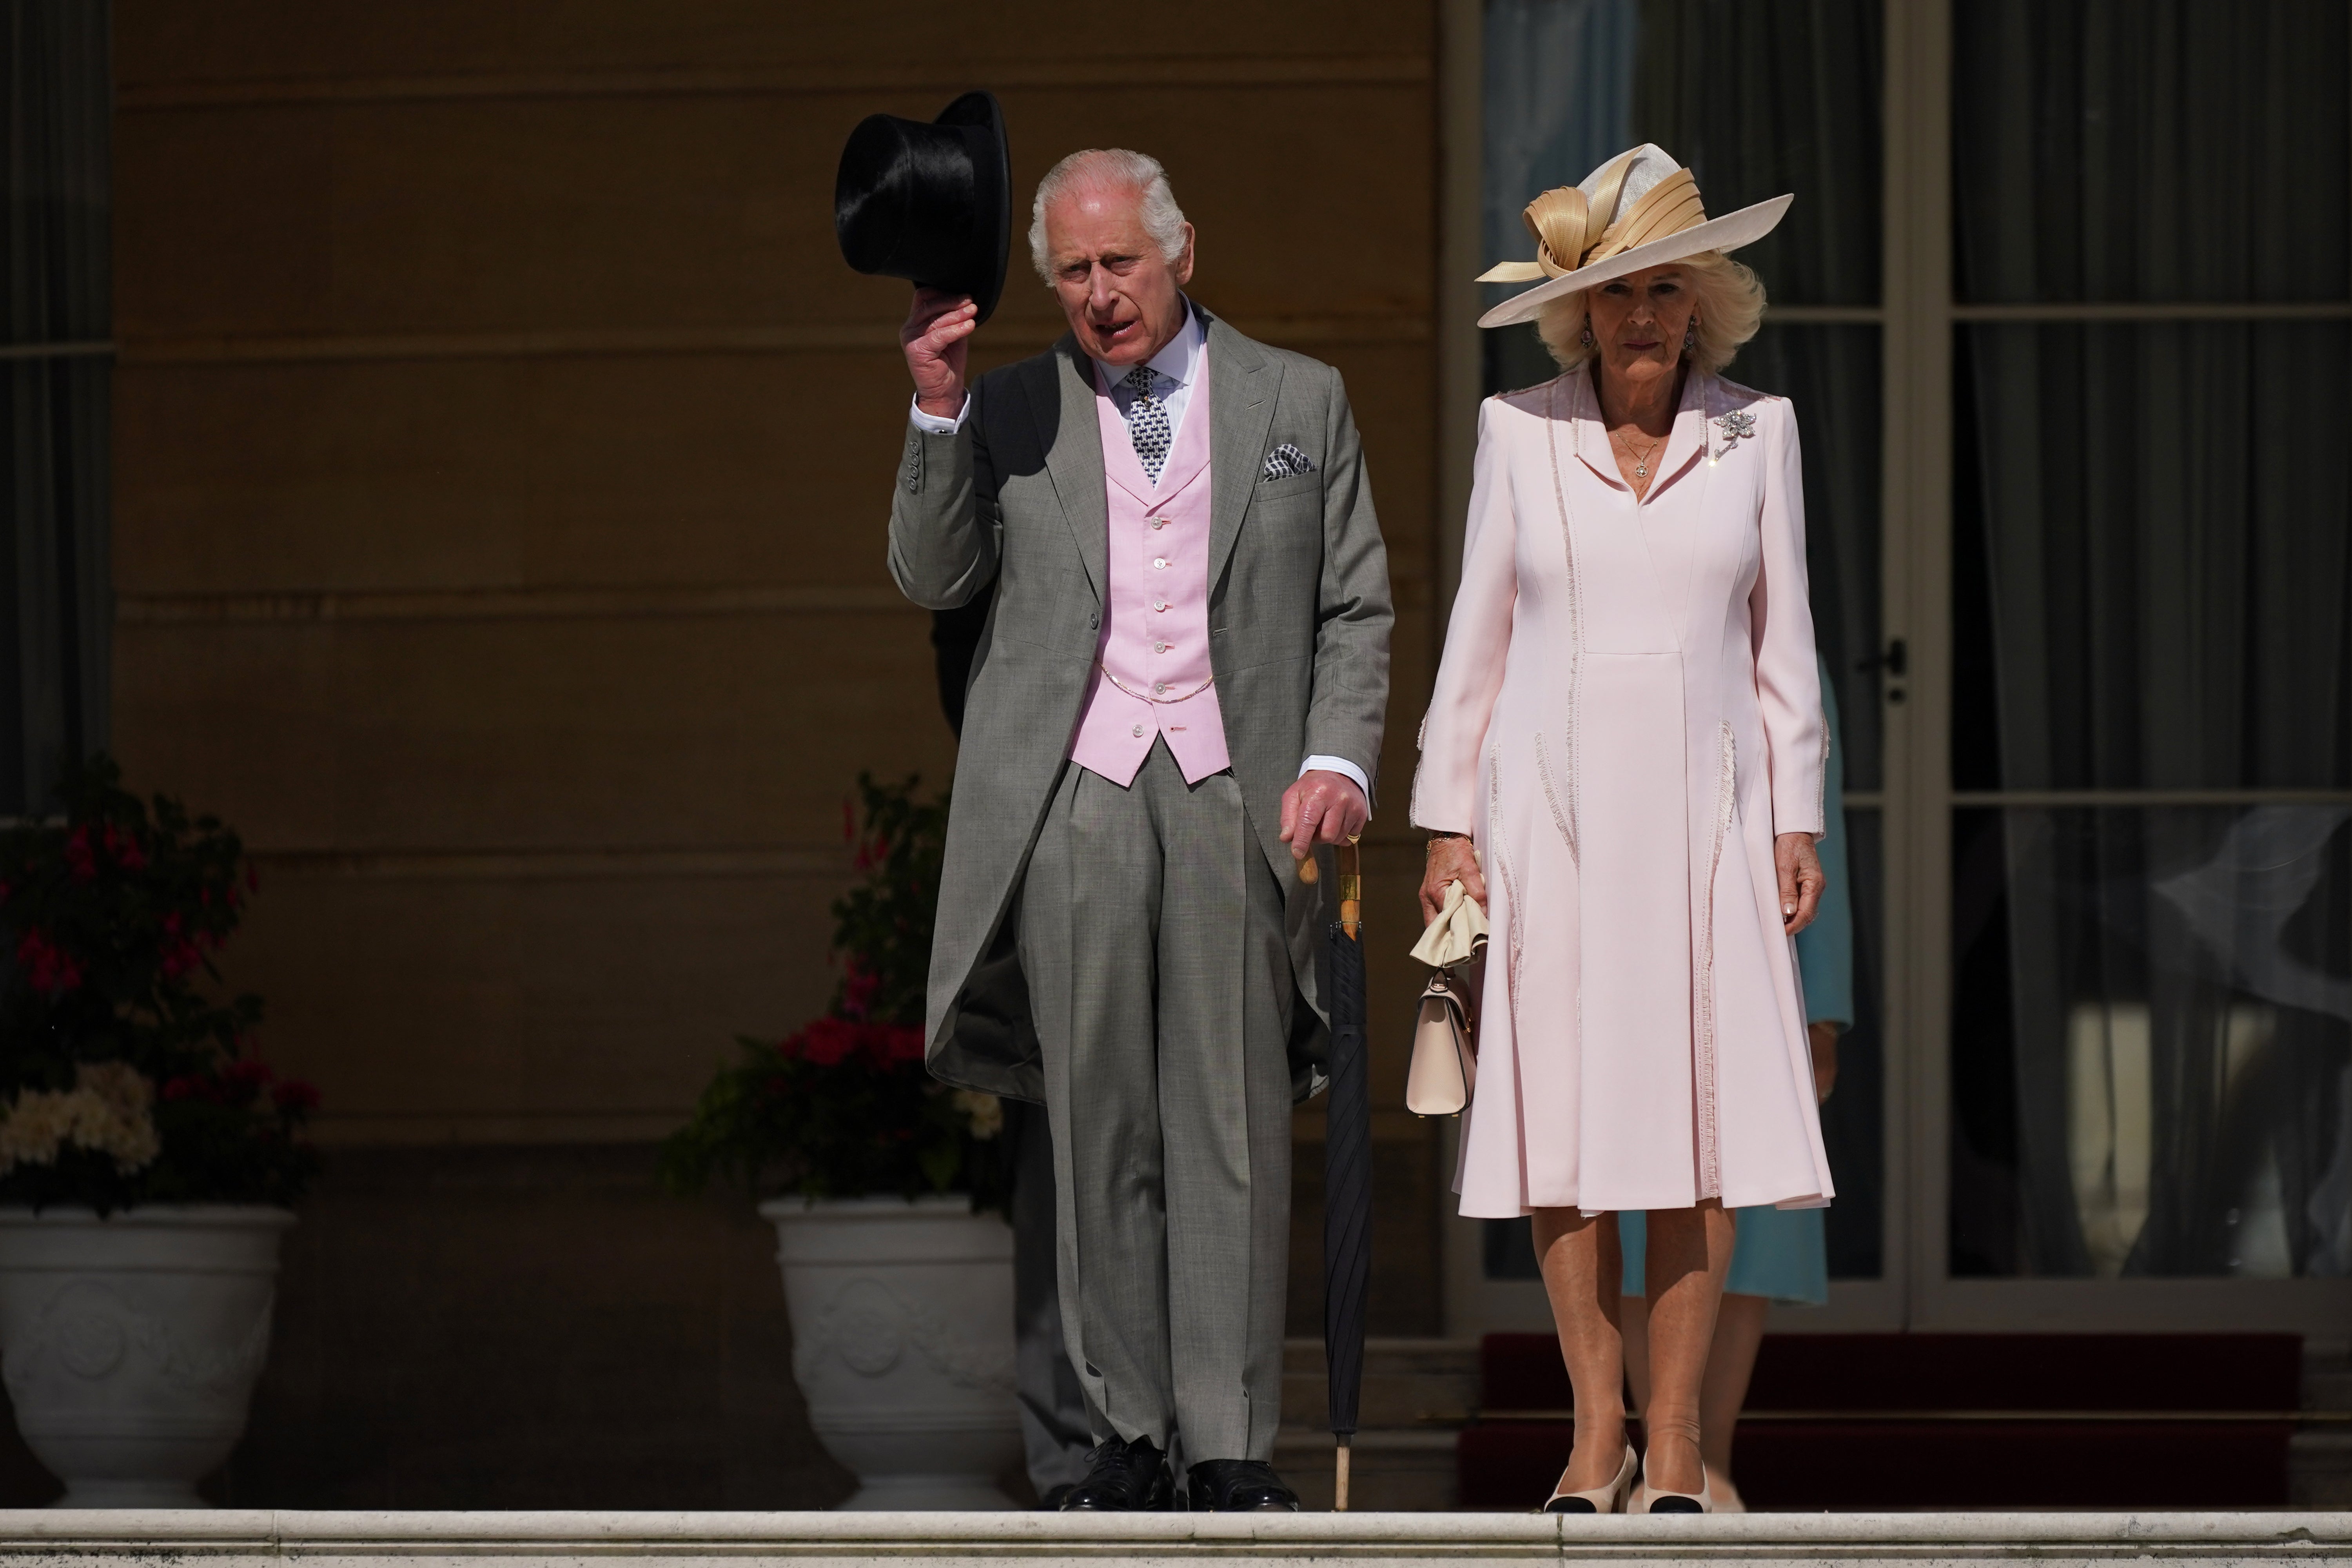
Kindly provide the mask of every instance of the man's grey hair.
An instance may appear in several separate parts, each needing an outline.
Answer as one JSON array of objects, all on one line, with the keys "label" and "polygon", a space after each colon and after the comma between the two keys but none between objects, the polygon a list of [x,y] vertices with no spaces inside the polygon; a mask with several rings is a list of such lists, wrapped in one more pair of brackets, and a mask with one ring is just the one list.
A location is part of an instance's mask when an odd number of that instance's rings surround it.
[{"label": "man's grey hair", "polygon": [[1141,224],[1171,265],[1183,254],[1185,217],[1176,201],[1163,165],[1147,154],[1125,149],[1087,149],[1067,155],[1050,170],[1037,186],[1029,237],[1033,263],[1040,278],[1051,286],[1053,276],[1046,236],[1045,212],[1052,203],[1079,187],[1132,190],[1139,194]]}]

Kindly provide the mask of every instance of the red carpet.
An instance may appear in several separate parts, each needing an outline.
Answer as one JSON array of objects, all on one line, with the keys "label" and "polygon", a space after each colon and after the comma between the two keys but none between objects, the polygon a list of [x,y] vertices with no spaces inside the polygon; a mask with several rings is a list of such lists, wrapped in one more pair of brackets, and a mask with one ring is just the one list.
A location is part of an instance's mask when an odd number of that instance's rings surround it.
[{"label": "red carpet", "polygon": [[[1916,1419],[1921,1413],[2293,1411],[2300,1402],[2300,1340],[2288,1334],[1932,1334],[1768,1335],[1760,1352],[1748,1410],[1840,1413],[1832,1419],[1744,1421],[1735,1442],[1734,1476],[1750,1509],[1784,1510],[2036,1507],[2255,1508],[2286,1506],[2289,1421],[2029,1421]],[[1547,1496],[1567,1458],[1571,1436],[1566,1423],[1512,1422],[1511,1410],[1566,1410],[1572,1398],[1555,1340],[1544,1335],[1494,1334],[1482,1342],[1482,1421],[1459,1436],[1460,1501],[1468,1508],[1533,1508]]]}]

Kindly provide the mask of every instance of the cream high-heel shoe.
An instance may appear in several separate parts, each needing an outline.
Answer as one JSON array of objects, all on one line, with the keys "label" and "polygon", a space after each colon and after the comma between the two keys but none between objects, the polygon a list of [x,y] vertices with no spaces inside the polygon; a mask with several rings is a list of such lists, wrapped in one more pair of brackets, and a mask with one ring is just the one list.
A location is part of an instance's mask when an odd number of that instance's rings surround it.
[{"label": "cream high-heel shoe", "polygon": [[1624,1498],[1637,1473],[1637,1462],[1634,1449],[1628,1444],[1618,1473],[1612,1481],[1601,1488],[1580,1491],[1556,1492],[1543,1507],[1541,1512],[1563,1514],[1623,1512]]},{"label": "cream high-heel shoe", "polygon": [[1713,1513],[1717,1510],[1710,1477],[1702,1466],[1703,1482],[1701,1490],[1697,1495],[1655,1490],[1647,1482],[1645,1452],[1642,1470],[1642,1478],[1627,1511],[1648,1513]]}]

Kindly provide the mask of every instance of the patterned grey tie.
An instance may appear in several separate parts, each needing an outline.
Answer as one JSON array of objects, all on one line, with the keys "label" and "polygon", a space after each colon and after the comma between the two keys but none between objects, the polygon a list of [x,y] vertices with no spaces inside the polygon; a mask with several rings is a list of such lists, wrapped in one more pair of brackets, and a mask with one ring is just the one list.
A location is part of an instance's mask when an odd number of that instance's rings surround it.
[{"label": "patterned grey tie", "polygon": [[1124,377],[1121,384],[1132,393],[1125,416],[1133,450],[1151,482],[1156,488],[1172,443],[1171,429],[1165,405],[1153,390],[1155,374],[1149,365],[1138,365]]}]

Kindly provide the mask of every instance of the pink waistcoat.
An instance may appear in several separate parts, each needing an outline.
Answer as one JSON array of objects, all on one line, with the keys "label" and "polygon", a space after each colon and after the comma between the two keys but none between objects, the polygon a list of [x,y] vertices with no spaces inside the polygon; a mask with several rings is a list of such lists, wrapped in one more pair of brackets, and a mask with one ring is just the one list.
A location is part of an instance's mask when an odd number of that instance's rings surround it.
[{"label": "pink waistcoat", "polygon": [[1208,571],[1211,501],[1210,382],[1205,346],[1198,359],[1184,416],[1155,489],[1136,458],[1124,419],[1111,398],[1097,388],[1097,401],[1106,475],[1108,521],[1104,623],[1097,646],[1097,663],[1069,752],[1071,761],[1123,787],[1130,785],[1157,738],[1164,738],[1189,784],[1231,765],[1209,650]]}]

